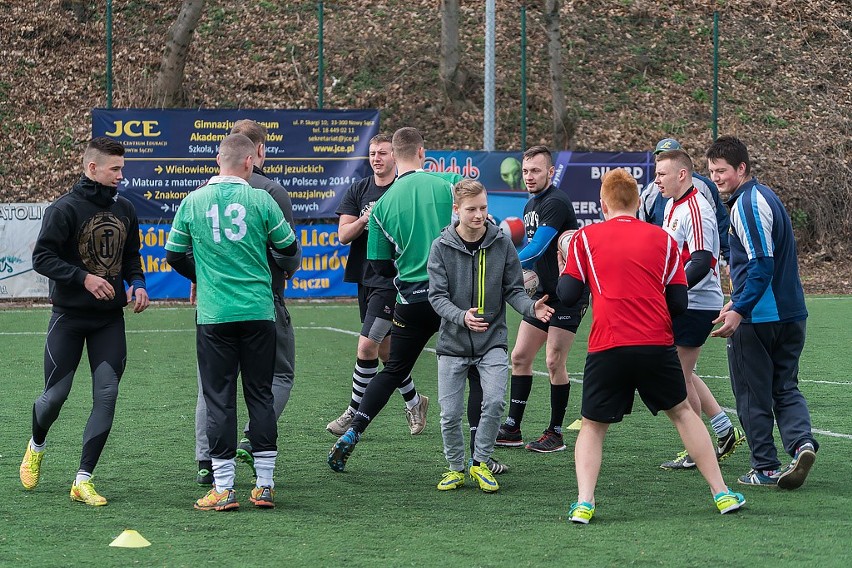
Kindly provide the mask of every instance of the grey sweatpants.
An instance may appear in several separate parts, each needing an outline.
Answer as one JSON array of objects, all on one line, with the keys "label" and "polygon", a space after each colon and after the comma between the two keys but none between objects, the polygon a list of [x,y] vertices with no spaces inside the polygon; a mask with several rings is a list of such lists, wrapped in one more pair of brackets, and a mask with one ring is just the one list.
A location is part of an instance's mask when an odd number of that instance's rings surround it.
[{"label": "grey sweatpants", "polygon": [[[294,380],[295,370],[295,339],[290,315],[284,303],[276,300],[275,306],[276,314],[275,326],[276,330],[276,346],[274,370],[272,386],[273,406],[276,419],[279,419],[284,410],[289,399]],[[210,459],[209,446],[207,434],[207,409],[201,388],[201,378],[198,374],[198,392],[195,417],[196,461],[206,461]],[[249,423],[245,423],[244,432],[249,432]]]},{"label": "grey sweatpants", "polygon": [[817,450],[818,445],[812,434],[810,415],[806,401],[798,387],[799,358],[804,347],[806,321],[786,323],[741,324],[728,341],[728,358],[732,387],[736,402],[737,413],[746,435],[751,452],[751,467],[760,470],[778,470],[781,465],[773,436],[776,421],[785,452],[791,457],[802,443],[811,442]]},{"label": "grey sweatpants", "polygon": [[508,355],[505,348],[497,347],[490,350],[481,357],[462,357],[438,355],[438,393],[441,410],[441,428],[445,455],[450,470],[465,471],[465,445],[462,427],[462,417],[465,407],[464,394],[468,376],[468,369],[473,366],[479,371],[483,395],[481,417],[476,433],[473,459],[486,464],[492,453],[505,404],[505,397],[508,380]]}]

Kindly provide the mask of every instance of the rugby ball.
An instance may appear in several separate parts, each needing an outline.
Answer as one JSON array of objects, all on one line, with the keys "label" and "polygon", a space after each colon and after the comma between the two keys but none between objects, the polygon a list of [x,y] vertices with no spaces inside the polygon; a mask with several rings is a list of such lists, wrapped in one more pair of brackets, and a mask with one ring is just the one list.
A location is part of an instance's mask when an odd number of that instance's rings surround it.
[{"label": "rugby ball", "polygon": [[506,217],[499,225],[501,229],[511,240],[516,247],[522,246],[525,234],[525,229],[524,222],[520,219],[516,217]]},{"label": "rugby ball", "polygon": [[569,249],[572,237],[576,232],[576,230],[565,230],[559,237],[557,243],[558,248],[563,258],[567,259]]},{"label": "rugby ball", "polygon": [[523,280],[524,288],[527,293],[530,297],[534,296],[537,290],[539,283],[539,279],[536,273],[532,270],[528,270],[524,269],[523,272]]}]

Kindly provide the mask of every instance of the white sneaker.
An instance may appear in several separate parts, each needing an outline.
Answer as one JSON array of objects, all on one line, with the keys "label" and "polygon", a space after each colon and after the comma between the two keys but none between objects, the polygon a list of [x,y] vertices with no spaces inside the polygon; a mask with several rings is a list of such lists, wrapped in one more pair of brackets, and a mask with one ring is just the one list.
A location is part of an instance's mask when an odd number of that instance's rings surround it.
[{"label": "white sneaker", "polygon": [[326,425],[326,430],[336,436],[340,436],[344,434],[351,424],[354,418],[355,414],[354,410],[348,406],[344,413],[339,417]]},{"label": "white sneaker", "polygon": [[429,405],[429,398],[421,394],[419,397],[419,403],[410,409],[406,408],[405,411],[411,435],[416,435],[421,433],[424,429],[426,425],[428,405]]}]

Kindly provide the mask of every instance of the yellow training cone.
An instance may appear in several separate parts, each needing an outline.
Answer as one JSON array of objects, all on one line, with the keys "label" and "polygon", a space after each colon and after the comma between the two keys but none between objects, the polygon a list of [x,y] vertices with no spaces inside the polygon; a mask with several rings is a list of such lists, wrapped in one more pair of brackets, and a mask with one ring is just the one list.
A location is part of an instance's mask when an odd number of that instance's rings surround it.
[{"label": "yellow training cone", "polygon": [[581,419],[577,419],[566,428],[569,430],[577,431],[580,430],[582,424],[582,420]]},{"label": "yellow training cone", "polygon": [[151,543],[147,540],[137,531],[128,529],[123,532],[108,545],[112,547],[137,548],[150,546]]}]

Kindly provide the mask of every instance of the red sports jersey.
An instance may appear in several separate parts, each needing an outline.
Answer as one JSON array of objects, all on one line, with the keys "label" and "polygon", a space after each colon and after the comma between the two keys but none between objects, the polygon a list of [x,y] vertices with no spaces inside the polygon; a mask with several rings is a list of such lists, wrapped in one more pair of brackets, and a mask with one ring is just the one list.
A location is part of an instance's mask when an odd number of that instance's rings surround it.
[{"label": "red sports jersey", "polygon": [[628,216],[620,216],[605,222],[585,226],[573,236],[564,273],[586,283],[591,291],[593,318],[589,340],[589,353],[623,346],[646,345],[672,345],[674,341],[670,314],[666,302],[665,289],[668,284],[687,284],[676,241],[659,227]]}]

